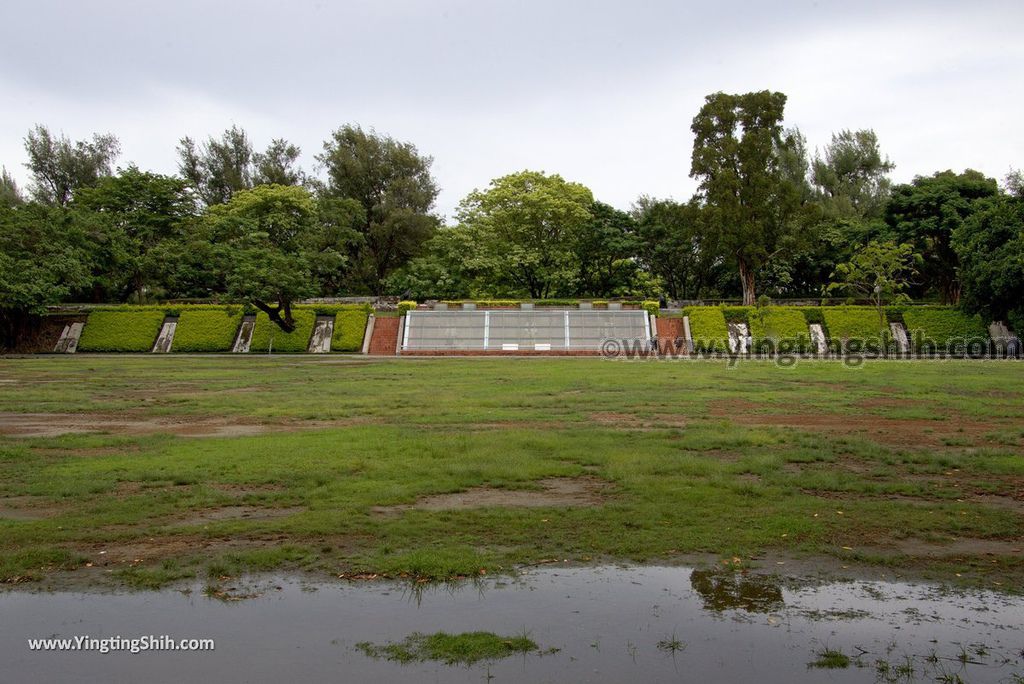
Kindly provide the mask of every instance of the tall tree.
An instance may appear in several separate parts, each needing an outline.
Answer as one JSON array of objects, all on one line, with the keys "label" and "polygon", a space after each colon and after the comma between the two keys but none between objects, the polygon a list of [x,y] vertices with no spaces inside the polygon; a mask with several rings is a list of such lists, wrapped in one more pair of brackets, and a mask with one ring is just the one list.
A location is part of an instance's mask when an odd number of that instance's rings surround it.
[{"label": "tall tree", "polygon": [[298,166],[298,159],[301,153],[301,149],[281,138],[273,139],[265,151],[253,155],[254,168],[253,181],[255,185],[272,184],[288,186],[293,185],[302,185],[305,181],[305,174]]},{"label": "tall tree", "polygon": [[937,293],[943,303],[954,304],[959,301],[961,290],[958,256],[952,244],[953,233],[968,217],[982,206],[984,200],[997,196],[1000,192],[996,181],[975,170],[967,170],[960,174],[949,171],[940,172],[928,177],[917,176],[912,183],[894,187],[885,214],[886,222],[898,240],[912,244],[924,261],[921,270],[923,285],[918,294],[923,295],[930,289]]},{"label": "tall tree", "polygon": [[253,184],[253,146],[244,130],[235,125],[224,132],[219,140],[211,136],[201,147],[190,137],[182,138],[178,148],[179,158],[179,173],[194,187],[205,204],[211,206],[228,202],[234,192],[251,188]]},{"label": "tall tree", "polygon": [[72,141],[64,135],[54,136],[46,126],[36,125],[25,137],[25,146],[29,159],[26,165],[32,175],[33,182],[29,189],[33,199],[47,205],[66,206],[72,200],[73,194],[78,188],[91,186],[101,178],[111,174],[113,164],[120,152],[120,145],[116,136],[95,134],[91,141]]},{"label": "tall tree", "polygon": [[877,136],[872,129],[853,131],[845,129],[832,135],[831,143],[826,147],[823,156],[817,156],[812,164],[813,182],[830,214],[841,218],[873,219],[881,216],[892,185],[887,175],[896,167],[880,150]]},{"label": "tall tree", "polygon": [[179,159],[179,172],[197,191],[204,204],[211,206],[228,202],[234,193],[260,185],[273,184],[286,186],[304,184],[306,176],[298,165],[298,159],[301,153],[301,149],[282,138],[273,139],[264,152],[256,152],[251,140],[245,130],[237,126],[233,126],[221,134],[220,138],[209,137],[206,142],[200,145],[190,137],[181,138],[178,149]]},{"label": "tall tree", "polygon": [[754,305],[756,297],[755,275],[784,249],[792,209],[799,203],[800,191],[787,177],[782,162],[786,142],[782,125],[786,96],[782,93],[762,91],[738,95],[720,93],[710,94],[691,125],[695,138],[690,175],[699,180],[701,197],[708,212],[709,228],[718,235],[720,247],[737,266],[745,305]]},{"label": "tall tree", "polygon": [[326,197],[356,200],[363,209],[362,223],[359,227],[362,242],[354,254],[353,273],[363,287],[376,294],[383,294],[389,276],[398,268],[422,252],[424,243],[433,235],[439,221],[430,213],[439,190],[430,172],[433,159],[419,153],[414,145],[364,130],[357,125],[345,125],[334,132],[324,144],[322,153],[315,158],[326,168],[327,180],[323,193]]},{"label": "tall tree", "polygon": [[531,298],[540,299],[571,291],[578,271],[578,264],[573,250],[581,230],[594,218],[590,211],[594,201],[591,191],[582,185],[565,181],[561,176],[532,171],[522,171],[493,180],[486,190],[474,190],[460,204],[457,215],[462,227],[470,233],[473,252],[466,257],[476,271],[507,292],[526,292]]}]

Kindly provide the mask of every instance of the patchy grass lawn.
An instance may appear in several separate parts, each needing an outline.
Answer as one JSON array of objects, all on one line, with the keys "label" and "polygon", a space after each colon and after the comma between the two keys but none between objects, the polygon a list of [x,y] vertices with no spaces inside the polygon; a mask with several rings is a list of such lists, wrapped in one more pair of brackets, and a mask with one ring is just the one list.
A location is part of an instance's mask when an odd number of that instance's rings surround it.
[{"label": "patchy grass lawn", "polygon": [[835,566],[859,563],[1012,589],[1024,583],[1024,365],[1010,362],[874,362],[857,369],[830,362],[804,362],[791,369],[753,361],[729,370],[723,362],[614,362],[597,359],[475,359],[383,360],[249,355],[195,357],[91,356],[0,359],[0,579],[12,583],[43,579],[156,587],[188,577],[228,578],[248,571],[303,570],[349,576],[396,575],[435,578],[497,572],[523,562],[671,561],[706,552],[746,563],[765,554],[832,559]]},{"label": "patchy grass lawn", "polygon": [[383,644],[374,644],[370,642],[361,642],[355,647],[371,658],[392,660],[405,664],[430,660],[442,662],[448,665],[470,665],[483,661],[493,661],[514,655],[540,651],[537,645],[525,634],[514,636],[501,636],[488,632],[469,632],[457,634],[439,632],[432,634],[413,633],[401,642],[390,642]]}]

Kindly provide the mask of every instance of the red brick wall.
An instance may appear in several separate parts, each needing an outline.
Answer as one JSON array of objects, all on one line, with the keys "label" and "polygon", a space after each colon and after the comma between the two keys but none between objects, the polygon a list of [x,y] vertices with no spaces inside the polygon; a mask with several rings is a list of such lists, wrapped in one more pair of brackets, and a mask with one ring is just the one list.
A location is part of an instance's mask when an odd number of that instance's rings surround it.
[{"label": "red brick wall", "polygon": [[683,320],[680,318],[657,318],[658,340],[658,345],[659,353],[664,354],[687,354],[687,348],[684,337]]},{"label": "red brick wall", "polygon": [[398,332],[401,318],[397,317],[375,317],[368,353],[372,355],[396,355],[398,340]]}]

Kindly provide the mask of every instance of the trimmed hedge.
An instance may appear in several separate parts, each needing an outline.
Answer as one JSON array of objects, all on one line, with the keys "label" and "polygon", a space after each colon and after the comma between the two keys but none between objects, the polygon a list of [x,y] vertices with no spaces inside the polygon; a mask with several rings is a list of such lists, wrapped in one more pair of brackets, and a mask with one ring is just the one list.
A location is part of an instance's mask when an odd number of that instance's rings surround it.
[{"label": "trimmed hedge", "polygon": [[183,308],[179,318],[172,347],[172,352],[229,352],[232,348],[244,313],[241,306],[229,306],[210,309],[204,308]]},{"label": "trimmed hedge", "polygon": [[750,315],[756,310],[755,307],[747,306],[720,306],[727,323],[748,323]]},{"label": "trimmed hedge", "polygon": [[958,309],[951,307],[927,307],[908,307],[903,310],[903,321],[915,350],[919,352],[930,352],[939,350],[948,350],[957,342],[981,340],[988,342],[989,336],[985,325],[979,315],[971,316]]},{"label": "trimmed hedge", "polygon": [[682,314],[689,318],[689,326],[694,345],[694,350],[702,352],[728,352],[728,345],[729,335],[722,307],[710,307],[694,306],[684,308]]},{"label": "trimmed hedge", "polygon": [[787,307],[771,306],[752,311],[748,318],[749,328],[753,341],[754,351],[767,352],[780,350],[806,352],[810,346],[808,322],[802,310],[796,307]]},{"label": "trimmed hedge", "polygon": [[877,310],[871,307],[859,306],[838,306],[822,308],[825,325],[831,345],[836,349],[853,350],[878,347],[882,339],[887,339],[889,332],[887,328],[880,328]]},{"label": "trimmed hedge", "polygon": [[404,316],[408,311],[416,309],[418,305],[417,302],[409,300],[403,300],[398,303],[397,307],[397,311],[399,316]]},{"label": "trimmed hedge", "polygon": [[330,350],[340,352],[361,352],[369,313],[362,310],[354,310],[352,311],[342,311],[336,314]]},{"label": "trimmed hedge", "polygon": [[272,322],[267,314],[261,311],[257,315],[250,348],[250,352],[306,352],[308,347],[317,314],[313,308],[292,308],[292,315],[296,328],[290,333],[284,332],[276,323]]},{"label": "trimmed hedge", "polygon": [[167,313],[163,307],[137,307],[132,309],[102,309],[94,310],[89,314],[78,345],[78,352],[150,352],[159,333]]},{"label": "trimmed hedge", "polygon": [[641,303],[641,309],[646,310],[651,317],[657,317],[660,312],[660,302],[653,300],[646,300]]}]

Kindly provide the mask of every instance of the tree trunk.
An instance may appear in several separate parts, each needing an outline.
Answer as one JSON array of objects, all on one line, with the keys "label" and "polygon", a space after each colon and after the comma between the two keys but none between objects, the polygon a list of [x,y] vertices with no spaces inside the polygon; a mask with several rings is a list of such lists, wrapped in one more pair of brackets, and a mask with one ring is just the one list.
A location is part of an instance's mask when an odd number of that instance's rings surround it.
[{"label": "tree trunk", "polygon": [[[290,302],[279,303],[277,307],[275,308],[262,301],[263,300],[252,300],[253,305],[268,315],[269,319],[285,332],[289,333],[295,330],[295,325],[291,313]],[[281,316],[282,309],[285,313],[284,319]]]},{"label": "tree trunk", "polygon": [[739,272],[741,281],[744,306],[754,306],[756,302],[755,297],[755,288],[754,273],[752,267],[741,257],[738,262],[739,266]]}]

